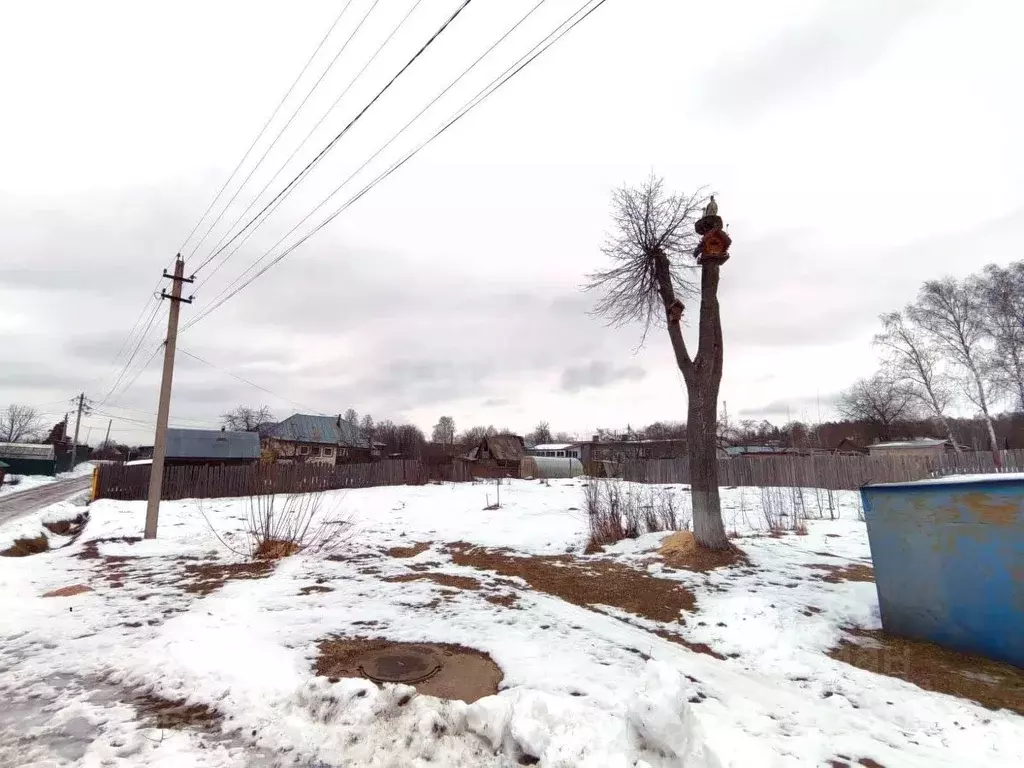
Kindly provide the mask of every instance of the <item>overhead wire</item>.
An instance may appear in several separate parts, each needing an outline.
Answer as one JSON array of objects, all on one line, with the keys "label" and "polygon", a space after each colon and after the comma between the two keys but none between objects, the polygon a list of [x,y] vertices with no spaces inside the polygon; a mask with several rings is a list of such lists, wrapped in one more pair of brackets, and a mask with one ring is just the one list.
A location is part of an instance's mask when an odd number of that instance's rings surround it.
[{"label": "overhead wire", "polygon": [[[279,200],[283,200],[300,184],[319,163],[348,132],[444,32],[473,0],[464,0],[458,7],[388,82],[314,158],[251,219],[224,246],[229,245],[257,221]],[[198,268],[192,274],[198,273]]]},{"label": "overhead wire", "polygon": [[[485,58],[529,18],[547,0],[540,0],[497,40],[456,77],[401,128],[383,145],[337,187],[330,195],[279,239],[264,255],[232,281],[215,297],[214,301],[221,296],[235,283],[251,270],[264,258],[321,208],[332,197],[349,183],[396,140],[403,133],[477,66]],[[253,232],[250,232],[214,270],[200,285],[209,280],[238,250]],[[275,210],[276,206],[268,213],[268,217]]]},{"label": "overhead wire", "polygon": [[[186,330],[202,320],[258,278],[335,219],[340,214],[401,167],[420,151],[444,133],[529,65],[599,8],[608,0],[588,0],[564,21],[550,34],[474,96],[444,125],[430,137],[379,175],[312,230],[286,249],[243,283],[225,295],[223,293],[209,306],[187,323],[182,330]],[[314,211],[321,207],[339,190],[335,189]],[[269,250],[256,263],[270,254]]]},{"label": "overhead wire", "polygon": [[[245,162],[259,141],[263,136],[318,54],[348,9],[351,4],[352,0],[348,0],[298,74],[236,166],[224,183],[206,210],[178,249],[179,253],[185,251],[187,245],[214,207]],[[223,215],[223,210],[221,214],[211,226],[210,231]]]},{"label": "overhead wire", "polygon": [[179,346],[176,350],[199,362],[209,366],[238,380],[264,392],[289,403],[301,409],[311,411],[317,415],[327,415],[322,412],[286,397],[247,379],[235,373],[213,363]]},{"label": "overhead wire", "polygon": [[154,308],[144,329],[140,335],[135,347],[109,389],[100,402],[100,407],[107,402],[123,379],[147,338],[159,314],[162,307],[162,303],[157,303]]},{"label": "overhead wire", "polygon": [[[226,249],[221,247],[228,235],[254,206],[267,190],[286,168],[328,117],[333,112],[355,84],[404,25],[411,15],[421,4],[424,0],[417,0],[363,66],[349,82],[342,92],[303,139],[300,143],[253,199],[247,207],[234,221],[214,248],[210,256],[200,264],[196,271],[199,271]],[[250,231],[220,263],[197,285],[196,291],[207,282],[225,265],[251,235],[254,230]],[[267,215],[272,214],[277,205]]]}]

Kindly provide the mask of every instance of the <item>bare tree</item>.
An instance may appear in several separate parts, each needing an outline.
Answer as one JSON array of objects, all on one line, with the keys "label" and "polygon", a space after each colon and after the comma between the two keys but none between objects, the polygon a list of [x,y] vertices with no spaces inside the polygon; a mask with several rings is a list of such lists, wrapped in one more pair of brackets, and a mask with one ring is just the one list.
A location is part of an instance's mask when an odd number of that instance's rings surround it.
[{"label": "bare tree", "polygon": [[447,448],[453,447],[455,440],[455,422],[453,418],[449,416],[442,416],[433,428],[432,437],[433,442],[437,443]]},{"label": "bare tree", "polygon": [[952,391],[941,367],[941,358],[934,344],[917,325],[907,318],[906,313],[893,312],[881,315],[883,331],[875,336],[874,343],[884,349],[891,374],[896,381],[906,386],[910,394],[922,405],[924,410],[938,422],[958,454],[960,450],[946,412],[952,400]]},{"label": "bare tree", "polygon": [[274,417],[268,406],[262,405],[257,408],[252,408],[245,406],[239,406],[221,416],[221,420],[224,427],[232,431],[254,432],[258,430],[260,426],[274,422]]},{"label": "bare tree", "polygon": [[531,444],[536,445],[549,444],[553,442],[553,439],[549,424],[547,421],[541,421],[527,438]]},{"label": "bare tree", "polygon": [[1001,389],[1013,395],[1015,410],[1024,411],[1024,260],[1004,267],[988,265],[978,283],[982,305],[985,330],[994,343],[993,372]]},{"label": "bare tree", "polygon": [[883,440],[892,440],[892,428],[895,422],[913,415],[914,396],[910,389],[889,375],[880,372],[867,379],[861,379],[840,395],[836,403],[837,410],[846,418],[855,421],[862,421],[877,427],[879,434]]},{"label": "bare tree", "polygon": [[[687,443],[690,471],[695,541],[703,547],[726,550],[730,545],[722,522],[717,470],[717,405],[723,366],[723,344],[718,295],[720,264],[727,258],[728,236],[724,234],[713,196],[707,204],[702,190],[691,195],[666,193],[662,180],[653,175],[638,187],[624,186],[613,193],[612,231],[602,250],[613,265],[590,275],[587,288],[603,293],[595,311],[616,325],[638,322],[643,326],[643,343],[652,325],[665,323],[677,367],[684,377],[688,398]],[[700,307],[696,356],[691,357],[682,333],[683,303],[679,297],[697,293],[696,268],[683,260],[696,256],[700,271]],[[694,232],[697,225],[702,227],[703,239]],[[713,242],[717,246],[713,251],[705,247]]]},{"label": "bare tree", "polygon": [[19,442],[26,441],[36,438],[42,425],[42,416],[36,409],[30,406],[11,404],[0,415],[0,442]]},{"label": "bare tree", "polygon": [[358,427],[359,425],[359,420],[357,412],[352,408],[348,408],[343,416],[343,420],[352,425]]},{"label": "bare tree", "polygon": [[985,347],[986,336],[981,287],[976,280],[958,281],[950,277],[939,280],[926,282],[921,289],[916,302],[907,308],[908,315],[936,344],[938,349],[961,371],[965,386],[963,390],[967,398],[979,409],[986,424],[990,445],[998,466],[1000,458],[999,447],[990,410],[994,392],[990,376],[990,356]]},{"label": "bare tree", "polygon": [[360,423],[360,430],[372,441],[375,436],[375,425],[374,420],[370,414],[366,414],[362,419]]}]

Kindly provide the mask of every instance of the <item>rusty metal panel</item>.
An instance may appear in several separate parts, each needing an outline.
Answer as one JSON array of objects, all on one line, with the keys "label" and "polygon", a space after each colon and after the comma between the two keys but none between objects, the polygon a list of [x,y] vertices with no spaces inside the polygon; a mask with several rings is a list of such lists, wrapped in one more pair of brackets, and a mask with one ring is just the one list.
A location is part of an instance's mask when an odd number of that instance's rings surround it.
[{"label": "rusty metal panel", "polygon": [[861,492],[875,572],[883,629],[894,634],[926,640],[957,650],[982,655],[1024,667],[1024,475],[940,479],[912,483],[865,486]]}]

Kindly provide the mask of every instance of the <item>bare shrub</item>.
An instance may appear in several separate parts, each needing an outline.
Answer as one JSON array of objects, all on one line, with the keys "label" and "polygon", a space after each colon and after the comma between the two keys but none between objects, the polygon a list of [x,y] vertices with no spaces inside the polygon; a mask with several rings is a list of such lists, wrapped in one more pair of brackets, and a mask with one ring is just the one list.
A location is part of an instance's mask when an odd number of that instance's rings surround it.
[{"label": "bare shrub", "polygon": [[588,551],[593,551],[602,546],[627,538],[635,538],[645,533],[672,530],[689,530],[692,515],[685,505],[686,497],[677,497],[671,489],[643,487],[614,479],[594,478],[583,485],[584,508],[588,516],[589,530]]},{"label": "bare shrub", "polygon": [[353,523],[348,517],[341,515],[337,505],[327,505],[324,492],[299,494],[256,494],[250,497],[245,531],[246,545],[241,548],[228,543],[218,534],[201,506],[200,511],[221,543],[232,552],[252,560],[275,560],[302,552],[329,553],[336,551],[349,537]]},{"label": "bare shrub", "polygon": [[803,488],[760,487],[761,503],[761,514],[767,530],[771,535],[779,535],[786,531],[791,531],[801,534],[807,534],[806,517]]}]

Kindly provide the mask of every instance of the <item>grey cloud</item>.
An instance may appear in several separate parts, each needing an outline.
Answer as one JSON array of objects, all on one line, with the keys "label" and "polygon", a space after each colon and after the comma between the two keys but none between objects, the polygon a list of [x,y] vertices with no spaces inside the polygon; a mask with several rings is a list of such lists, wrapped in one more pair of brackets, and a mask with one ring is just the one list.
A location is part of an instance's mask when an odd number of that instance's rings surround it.
[{"label": "grey cloud", "polygon": [[821,395],[807,396],[797,396],[790,398],[776,399],[762,405],[750,408],[740,409],[739,417],[746,419],[766,419],[772,421],[784,421],[788,419],[797,420],[803,418],[813,421],[817,421],[819,410],[823,420],[832,417],[832,406],[836,397],[835,392]]},{"label": "grey cloud", "polygon": [[646,374],[643,368],[636,366],[615,367],[612,363],[595,360],[586,364],[566,367],[561,376],[561,387],[563,391],[575,393],[588,388],[603,388],[619,382],[628,381],[637,381],[643,379]]},{"label": "grey cloud", "polygon": [[919,18],[940,5],[933,0],[901,0],[895,3],[884,0],[861,0],[855,3],[823,3],[814,17],[767,42],[760,51],[750,53],[731,65],[719,65],[706,79],[704,101],[711,108],[734,117],[750,116],[797,95],[806,96],[808,91],[820,91],[834,86],[839,81],[857,75],[877,62]]}]

